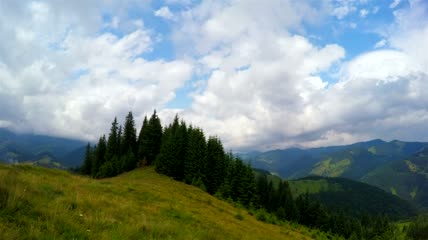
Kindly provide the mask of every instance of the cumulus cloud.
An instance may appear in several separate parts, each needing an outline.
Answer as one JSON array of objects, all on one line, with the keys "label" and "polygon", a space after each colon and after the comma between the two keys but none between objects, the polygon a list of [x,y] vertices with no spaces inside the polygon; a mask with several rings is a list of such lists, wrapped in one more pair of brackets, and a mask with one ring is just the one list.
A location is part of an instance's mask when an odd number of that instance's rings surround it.
[{"label": "cumulus cloud", "polygon": [[[248,16],[253,15],[252,8],[242,3],[232,2],[223,5],[210,2],[209,7],[202,4],[197,8],[184,13],[185,23],[179,29],[188,36],[187,40],[195,43],[200,73],[208,74],[203,90],[199,89],[193,95],[192,109],[181,112],[185,117],[207,129],[209,133],[221,136],[228,147],[239,149],[268,149],[299,145],[309,147],[333,144],[342,144],[375,138],[413,140],[422,140],[427,138],[420,131],[426,127],[427,111],[425,107],[428,99],[422,93],[420,89],[427,87],[427,68],[411,54],[411,49],[404,50],[404,46],[422,46],[420,41],[424,41],[423,32],[414,37],[413,45],[402,42],[408,38],[394,38],[395,46],[402,46],[402,50],[389,50],[369,52],[346,62],[341,62],[346,53],[343,48],[334,44],[319,46],[312,43],[303,35],[290,34],[289,29],[297,28],[305,20],[302,14],[280,15],[286,17],[279,19],[272,18],[258,23]],[[332,71],[340,65],[340,70],[335,76],[337,82],[328,82],[321,76]],[[262,10],[267,16],[276,17],[275,10],[278,6],[265,4]],[[397,20],[402,24],[415,14],[406,14],[397,12]],[[282,1],[294,14],[299,7],[286,1]],[[277,23],[284,27],[282,31],[278,31]],[[229,32],[220,27],[227,25]],[[400,30],[396,36],[404,36]],[[387,36],[385,43],[393,39]],[[421,58],[428,55],[419,54]]]},{"label": "cumulus cloud", "polygon": [[[346,58],[346,49],[333,42],[314,40],[306,30],[307,25],[316,27],[334,17],[346,25],[351,24],[344,19],[352,13],[370,14],[363,9],[374,9],[366,5],[370,1],[344,0],[308,1],[277,0],[265,1],[206,0],[201,2],[169,0],[165,2],[166,6],[156,10],[150,8],[149,1],[129,1],[119,3],[115,1],[7,1],[0,10],[0,57],[0,126],[46,134],[79,138],[92,140],[107,130],[114,116],[122,117],[131,109],[139,120],[156,107],[165,123],[178,113],[188,121],[204,128],[207,133],[221,137],[228,149],[240,150],[281,148],[298,145],[306,147],[348,143],[375,138],[411,140],[428,140],[424,133],[428,126],[428,96],[423,90],[428,88],[428,51],[422,48],[428,40],[427,4],[423,1],[412,0],[410,6],[394,10],[394,23],[382,33],[382,40],[376,44],[375,49],[354,58]],[[149,15],[173,19],[171,29],[177,58],[170,61],[142,57],[154,51],[159,35],[139,18],[128,17],[128,9],[138,7]],[[190,95],[192,102],[190,108],[176,109],[164,107],[186,83],[194,87]],[[167,5],[187,6],[172,13]]]},{"label": "cumulus cloud", "polygon": [[167,19],[171,20],[174,19],[174,15],[173,14],[168,7],[169,6],[165,6],[161,8],[154,12],[155,16],[161,17]]},{"label": "cumulus cloud", "polygon": [[[115,115],[122,117],[131,109],[139,120],[144,114],[149,113],[156,107],[160,108],[175,97],[175,92],[192,75],[192,65],[187,61],[177,59],[173,61],[155,60],[148,61],[141,55],[152,51],[153,37],[149,30],[145,29],[141,20],[128,18],[126,14],[115,10],[128,6],[145,8],[144,1],[135,2],[126,1],[119,5],[113,3],[103,4],[101,9],[100,2],[75,1],[71,2],[47,1],[10,1],[0,12],[0,35],[3,40],[0,50],[0,73],[1,125],[23,131],[93,140],[108,129],[111,121]],[[120,35],[101,31],[106,25],[101,16],[114,10],[117,15],[111,19]],[[26,22],[20,16],[30,16]]]}]

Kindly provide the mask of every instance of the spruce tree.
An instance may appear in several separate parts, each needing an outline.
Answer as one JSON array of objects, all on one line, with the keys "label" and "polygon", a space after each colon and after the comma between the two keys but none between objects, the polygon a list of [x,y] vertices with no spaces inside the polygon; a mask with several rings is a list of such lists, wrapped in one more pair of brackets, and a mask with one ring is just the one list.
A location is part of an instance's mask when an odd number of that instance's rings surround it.
[{"label": "spruce tree", "polygon": [[98,177],[99,173],[99,170],[104,163],[105,162],[106,146],[106,139],[104,134],[99,140],[97,145],[95,149],[95,155],[93,161],[91,172],[92,176],[94,177]]},{"label": "spruce tree", "polygon": [[118,125],[117,118],[115,117],[111,127],[109,136],[107,141],[106,154],[106,161],[110,161],[113,157],[115,155],[119,154],[118,135]]},{"label": "spruce tree", "polygon": [[81,173],[85,175],[91,175],[92,171],[93,155],[92,150],[89,142],[86,147],[85,155],[85,159],[81,169]]},{"label": "spruce tree", "polygon": [[[123,131],[123,135],[121,143],[122,147],[122,154],[127,154],[125,155],[133,156],[134,159],[127,159],[125,165],[126,165],[125,169],[127,171],[131,170],[136,167],[136,156],[137,148],[136,133],[135,124],[132,113],[130,111],[126,118]],[[132,151],[132,155],[128,154],[130,152],[128,151]]]},{"label": "spruce tree", "polygon": [[203,173],[205,172],[206,164],[205,157],[206,159],[206,140],[203,132],[201,129],[190,126],[188,130],[188,142],[185,156],[184,161],[184,176],[186,183],[190,183],[202,180],[204,178]]},{"label": "spruce tree", "polygon": [[223,182],[224,177],[226,173],[225,155],[223,147],[220,141],[217,137],[209,137],[207,144],[207,156],[206,154],[207,161],[207,171],[204,182],[207,189],[208,193],[212,194],[216,193],[219,188]]},{"label": "spruce tree", "polygon": [[138,160],[141,164],[142,165],[148,164],[147,156],[148,150],[149,133],[148,135],[149,124],[146,116],[145,115],[143,122],[138,138],[138,151],[137,158]]},{"label": "spruce tree", "polygon": [[161,122],[155,110],[151,117],[150,118],[148,124],[149,124],[148,133],[149,139],[148,143],[147,160],[149,165],[153,163],[160,151],[161,144],[162,140],[162,127]]}]

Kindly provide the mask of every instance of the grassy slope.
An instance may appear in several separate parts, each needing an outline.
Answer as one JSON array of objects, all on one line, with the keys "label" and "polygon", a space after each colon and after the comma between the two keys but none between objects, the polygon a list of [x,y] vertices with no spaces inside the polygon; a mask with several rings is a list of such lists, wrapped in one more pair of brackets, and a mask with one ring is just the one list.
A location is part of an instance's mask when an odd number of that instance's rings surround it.
[{"label": "grassy slope", "polygon": [[40,168],[23,165],[13,167],[0,165],[0,239],[111,239],[311,239],[301,233],[308,234],[306,229],[298,227],[269,225],[258,221],[244,210],[236,208],[207,194],[199,189],[173,180],[155,173],[153,168],[141,169],[110,179],[98,180],[72,175],[64,171]]}]

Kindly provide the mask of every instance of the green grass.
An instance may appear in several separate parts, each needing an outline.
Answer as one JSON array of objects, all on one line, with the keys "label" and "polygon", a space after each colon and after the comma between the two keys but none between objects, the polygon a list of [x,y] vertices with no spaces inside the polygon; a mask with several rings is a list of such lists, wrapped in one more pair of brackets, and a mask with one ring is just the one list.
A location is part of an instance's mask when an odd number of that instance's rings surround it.
[{"label": "green grass", "polygon": [[314,232],[298,225],[284,223],[280,226],[257,221],[256,217],[249,214],[244,210],[211,196],[199,189],[173,180],[155,173],[153,168],[139,169],[110,179],[96,180],[85,177],[73,175],[65,171],[41,168],[26,165],[10,166],[0,165],[0,239],[310,239]]}]

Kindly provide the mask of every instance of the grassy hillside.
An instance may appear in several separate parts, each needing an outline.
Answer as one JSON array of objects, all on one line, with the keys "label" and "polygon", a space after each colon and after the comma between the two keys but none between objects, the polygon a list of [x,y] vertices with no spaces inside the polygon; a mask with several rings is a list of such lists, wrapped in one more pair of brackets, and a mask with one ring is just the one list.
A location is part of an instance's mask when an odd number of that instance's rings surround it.
[{"label": "grassy hillside", "polygon": [[308,230],[298,227],[270,225],[259,221],[245,211],[215,198],[196,188],[157,174],[152,168],[140,169],[110,179],[98,180],[73,175],[64,171],[34,167],[27,165],[10,166],[0,165],[0,239],[160,239],[310,239]]},{"label": "grassy hillside", "polygon": [[400,197],[414,202],[424,208],[428,208],[428,148],[426,148],[412,156],[396,161],[380,167],[370,172],[362,178],[362,181],[379,187]]},{"label": "grassy hillside", "polygon": [[379,215],[385,214],[392,218],[398,219],[413,216],[416,212],[416,208],[408,202],[401,199],[376,187],[366,184],[342,178],[330,178],[313,176],[301,179],[290,181],[290,185],[293,196],[297,197],[301,194],[307,193],[319,200],[329,208],[338,211],[342,210],[347,214],[359,217],[367,213],[368,214]]}]

